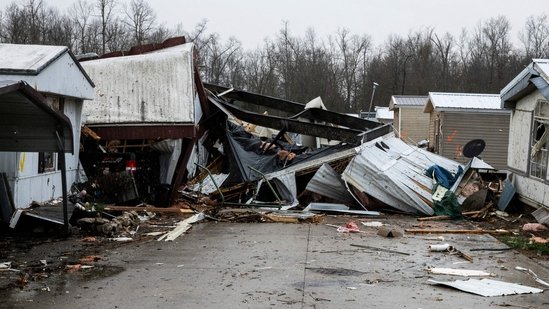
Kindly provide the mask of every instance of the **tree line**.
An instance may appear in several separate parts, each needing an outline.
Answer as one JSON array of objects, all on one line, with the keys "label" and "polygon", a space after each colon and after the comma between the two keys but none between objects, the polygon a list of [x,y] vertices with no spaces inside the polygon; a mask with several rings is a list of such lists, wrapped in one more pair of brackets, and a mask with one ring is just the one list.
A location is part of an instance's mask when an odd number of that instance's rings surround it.
[{"label": "tree line", "polygon": [[173,36],[184,35],[196,45],[199,57],[199,67],[204,81],[304,103],[320,95],[328,109],[340,112],[355,112],[368,110],[375,82],[380,85],[375,92],[374,105],[387,106],[392,95],[426,95],[429,91],[487,93],[497,93],[534,58],[549,58],[549,20],[546,14],[530,16],[519,33],[517,47],[511,42],[511,22],[504,16],[491,17],[462,29],[459,34],[439,33],[432,27],[410,31],[408,35],[391,35],[380,46],[374,46],[368,34],[355,34],[346,29],[341,29],[326,37],[319,37],[312,27],[301,36],[293,34],[289,24],[285,21],[272,38],[266,38],[260,47],[246,51],[236,37],[222,38],[218,33],[209,33],[205,19],[188,32],[181,24],[169,27],[158,21],[154,10],[146,0],[76,0],[65,14],[42,0],[25,0],[21,2],[13,2],[0,11],[0,42],[7,43],[56,45],[68,46],[75,54],[92,53],[103,54],[111,51],[128,50],[131,46],[159,42]]}]

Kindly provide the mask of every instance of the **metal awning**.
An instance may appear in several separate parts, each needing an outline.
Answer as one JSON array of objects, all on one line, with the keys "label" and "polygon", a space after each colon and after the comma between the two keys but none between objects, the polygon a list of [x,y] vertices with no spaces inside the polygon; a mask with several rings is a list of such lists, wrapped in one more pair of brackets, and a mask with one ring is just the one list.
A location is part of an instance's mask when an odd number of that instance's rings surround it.
[{"label": "metal awning", "polygon": [[[70,121],[66,116],[50,107],[43,96],[26,83],[22,81],[0,81],[0,151],[53,152],[59,151],[72,153],[74,150],[72,127]],[[59,144],[58,137],[59,137],[62,144]]]},{"label": "metal awning", "polygon": [[[0,81],[0,151],[42,152],[73,153],[74,149],[72,127],[70,121],[64,114],[51,108],[43,96],[23,81]],[[63,205],[63,213],[65,232],[69,231],[68,218],[66,164],[64,155],[59,155],[61,170]]]}]

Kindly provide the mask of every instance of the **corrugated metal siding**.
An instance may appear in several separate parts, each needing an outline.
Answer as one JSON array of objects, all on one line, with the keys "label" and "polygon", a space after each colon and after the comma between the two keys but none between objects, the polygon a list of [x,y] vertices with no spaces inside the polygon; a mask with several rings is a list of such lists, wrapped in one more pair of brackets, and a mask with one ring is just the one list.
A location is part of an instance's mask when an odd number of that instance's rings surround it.
[{"label": "corrugated metal siding", "polygon": [[194,87],[192,59],[192,44],[185,44],[184,48],[172,49],[168,51],[132,56],[111,58],[82,62],[83,66],[95,83],[96,100],[85,104],[83,113],[87,124],[142,123],[194,123]]},{"label": "corrugated metal siding", "polygon": [[400,108],[401,115],[400,124],[401,125],[400,134],[401,138],[407,141],[412,141],[416,143],[429,137],[430,113],[423,113],[423,108],[415,108],[411,107],[409,108]]},{"label": "corrugated metal siding", "polygon": [[506,169],[509,137],[510,113],[475,113],[471,112],[465,113],[455,113],[445,112],[442,124],[442,133],[439,139],[440,146],[439,153],[444,156],[463,163],[470,160],[464,157],[461,152],[464,145],[468,142],[474,139],[483,139],[486,143],[486,147],[480,157],[488,163],[498,169]]}]

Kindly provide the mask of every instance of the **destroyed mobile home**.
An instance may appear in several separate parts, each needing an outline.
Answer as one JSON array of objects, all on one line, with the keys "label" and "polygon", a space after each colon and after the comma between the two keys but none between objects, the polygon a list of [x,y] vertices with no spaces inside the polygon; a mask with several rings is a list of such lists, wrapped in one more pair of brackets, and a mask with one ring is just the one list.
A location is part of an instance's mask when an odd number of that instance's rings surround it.
[{"label": "destroyed mobile home", "polygon": [[[479,210],[491,201],[494,206],[503,190],[498,173],[489,165],[474,157],[465,165],[407,144],[392,135],[390,126],[325,110],[319,97],[305,105],[247,92],[211,85],[205,85],[214,111],[209,121],[222,124],[216,128],[210,125],[199,146],[208,155],[195,157],[210,158],[204,161],[194,160],[194,164],[200,167],[200,172],[181,193],[193,203],[203,201],[226,206],[269,207],[284,209],[301,209],[310,204],[307,210],[314,209],[324,203],[336,204],[322,210],[341,211],[349,213],[374,215],[379,210],[424,215],[449,215],[457,218],[461,215],[460,204],[469,205],[469,210]],[[482,193],[483,201],[476,196]],[[470,195],[481,190],[469,200]]]}]

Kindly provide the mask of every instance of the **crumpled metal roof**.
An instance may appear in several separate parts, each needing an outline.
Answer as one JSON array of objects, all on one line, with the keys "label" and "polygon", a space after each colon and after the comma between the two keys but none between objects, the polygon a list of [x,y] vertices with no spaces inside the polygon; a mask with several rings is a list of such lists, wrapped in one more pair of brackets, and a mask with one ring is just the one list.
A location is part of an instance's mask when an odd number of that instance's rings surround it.
[{"label": "crumpled metal roof", "polygon": [[501,110],[501,103],[499,94],[486,94],[464,93],[453,93],[429,92],[429,98],[424,108],[424,112],[429,112],[434,109],[442,110],[455,109],[478,109]]},{"label": "crumpled metal roof", "polygon": [[419,213],[433,216],[432,201],[432,191],[433,181],[431,177],[425,175],[425,171],[433,165],[438,165],[455,174],[461,165],[457,162],[419,148],[407,144],[390,134],[389,135],[375,139],[356,148],[358,153],[348,165],[342,175],[343,180],[361,191],[394,208],[407,213]]}]

